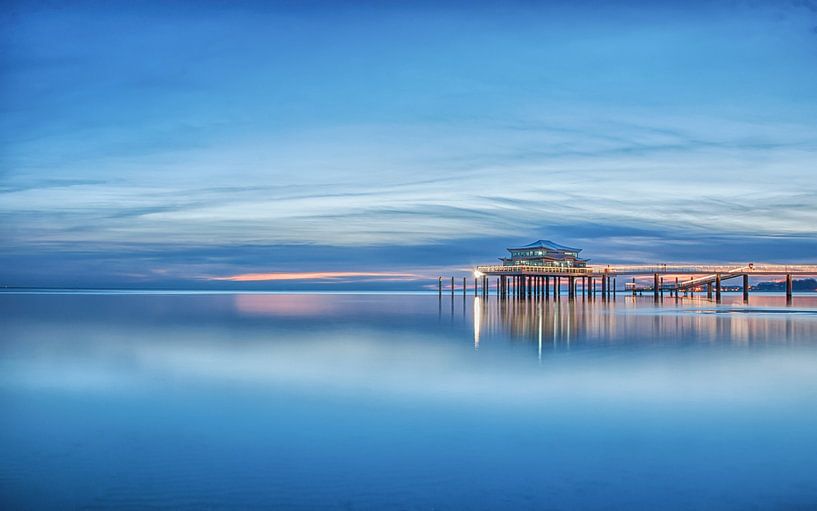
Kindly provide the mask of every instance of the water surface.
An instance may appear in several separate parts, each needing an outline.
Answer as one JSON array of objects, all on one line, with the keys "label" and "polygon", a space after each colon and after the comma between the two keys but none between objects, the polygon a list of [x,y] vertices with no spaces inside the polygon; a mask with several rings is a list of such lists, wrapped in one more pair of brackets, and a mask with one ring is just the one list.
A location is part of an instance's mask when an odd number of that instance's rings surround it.
[{"label": "water surface", "polygon": [[789,307],[782,296],[754,295],[748,305],[728,294],[721,305],[699,298],[653,300],[619,296],[616,300],[498,301],[495,297],[377,294],[0,293],[0,499],[7,509],[189,508],[230,509],[814,509],[817,500],[817,298],[797,295]]}]

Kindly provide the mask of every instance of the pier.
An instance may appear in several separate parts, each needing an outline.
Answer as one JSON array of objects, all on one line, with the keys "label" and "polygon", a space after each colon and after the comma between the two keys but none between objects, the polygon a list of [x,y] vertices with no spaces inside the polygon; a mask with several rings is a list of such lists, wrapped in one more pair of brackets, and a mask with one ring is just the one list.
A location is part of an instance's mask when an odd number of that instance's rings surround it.
[{"label": "pier", "polygon": [[817,264],[778,264],[754,263],[723,265],[695,264],[621,265],[588,264],[590,260],[579,258],[580,249],[568,247],[545,240],[539,240],[531,244],[509,249],[510,257],[500,258],[502,264],[477,266],[475,270],[474,293],[480,282],[482,295],[487,295],[491,277],[495,280],[497,296],[504,298],[558,298],[566,287],[568,299],[574,299],[580,291],[584,297],[592,298],[599,294],[604,300],[620,292],[617,279],[621,276],[625,291],[635,294],[652,293],[657,300],[666,293],[677,297],[680,293],[689,294],[706,290],[707,297],[720,301],[724,282],[733,279],[740,279],[744,302],[748,301],[750,289],[749,278],[759,276],[784,277],[786,282],[786,299],[790,304],[792,297],[792,276],[817,276]]}]

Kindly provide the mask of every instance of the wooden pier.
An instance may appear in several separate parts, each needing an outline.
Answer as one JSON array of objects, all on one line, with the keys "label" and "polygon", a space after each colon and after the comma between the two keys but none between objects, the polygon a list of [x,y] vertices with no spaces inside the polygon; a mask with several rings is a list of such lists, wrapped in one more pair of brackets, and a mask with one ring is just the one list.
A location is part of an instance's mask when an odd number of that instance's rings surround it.
[{"label": "wooden pier", "polygon": [[[620,291],[617,285],[617,277],[631,278],[634,283],[627,285],[625,290],[635,294],[649,292],[657,299],[665,293],[677,296],[681,293],[687,294],[706,289],[707,297],[720,301],[724,281],[741,277],[743,299],[748,301],[750,288],[749,278],[753,276],[773,276],[786,278],[786,300],[792,302],[792,276],[817,276],[817,264],[782,265],[776,264],[752,264],[741,265],[712,265],[690,264],[660,265],[593,265],[585,267],[562,268],[503,265],[478,266],[475,270],[475,295],[480,282],[482,295],[488,295],[489,278],[496,278],[496,294],[503,298],[558,298],[565,289],[569,299],[575,299],[580,291],[586,298],[593,298],[598,293],[604,300]],[[652,282],[639,285],[634,282],[637,277],[648,278]]]}]

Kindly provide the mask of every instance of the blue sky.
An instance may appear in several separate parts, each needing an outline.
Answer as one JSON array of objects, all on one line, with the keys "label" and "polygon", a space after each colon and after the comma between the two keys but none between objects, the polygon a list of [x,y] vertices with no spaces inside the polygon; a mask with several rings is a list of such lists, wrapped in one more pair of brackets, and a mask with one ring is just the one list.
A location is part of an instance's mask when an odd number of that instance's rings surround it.
[{"label": "blue sky", "polygon": [[594,262],[740,261],[814,261],[817,257],[817,8],[816,2],[287,2],[283,3],[77,2],[66,8],[51,2],[11,2],[0,16],[0,283],[6,285],[149,286],[226,286],[213,278],[249,273],[336,272],[376,274],[255,283],[270,288],[309,286],[420,287],[436,273],[464,275],[467,268],[502,255],[504,247],[541,238],[581,247]]}]

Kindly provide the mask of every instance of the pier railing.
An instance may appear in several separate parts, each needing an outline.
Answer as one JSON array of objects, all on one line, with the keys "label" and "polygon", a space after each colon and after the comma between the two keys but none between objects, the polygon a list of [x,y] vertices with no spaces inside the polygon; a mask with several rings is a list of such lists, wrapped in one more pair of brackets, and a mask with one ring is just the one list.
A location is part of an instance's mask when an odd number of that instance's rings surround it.
[{"label": "pier railing", "polygon": [[486,274],[520,274],[543,275],[567,275],[588,276],[594,273],[593,268],[559,267],[534,266],[524,265],[507,266],[505,265],[490,265],[488,266],[478,266],[476,271]]},{"label": "pier railing", "polygon": [[719,274],[735,274],[782,275],[786,274],[817,275],[817,265],[803,264],[794,265],[772,264],[743,264],[720,265],[671,264],[649,265],[595,265],[591,267],[594,274],[628,274],[633,275],[658,273],[659,274]]}]

